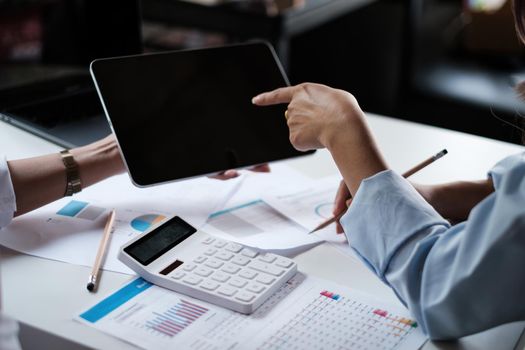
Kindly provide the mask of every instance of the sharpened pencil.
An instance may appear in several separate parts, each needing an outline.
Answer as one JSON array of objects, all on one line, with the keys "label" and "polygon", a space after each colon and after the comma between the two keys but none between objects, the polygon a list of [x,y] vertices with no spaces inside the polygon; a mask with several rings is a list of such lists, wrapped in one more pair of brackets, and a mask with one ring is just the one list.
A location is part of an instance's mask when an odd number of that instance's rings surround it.
[{"label": "sharpened pencil", "polygon": [[[442,157],[449,152],[445,149],[423,161],[401,175],[405,178],[407,178],[424,168],[438,159]],[[318,225],[318,226],[308,233],[309,234],[313,233],[341,219],[345,212],[344,211],[339,214],[329,219]]]},{"label": "sharpened pencil", "polygon": [[116,213],[114,208],[110,213],[104,229],[104,231],[98,250],[91,274],[90,274],[87,286],[88,291],[93,291],[97,288],[98,276],[100,269],[101,264],[106,251],[107,246],[111,233]]}]

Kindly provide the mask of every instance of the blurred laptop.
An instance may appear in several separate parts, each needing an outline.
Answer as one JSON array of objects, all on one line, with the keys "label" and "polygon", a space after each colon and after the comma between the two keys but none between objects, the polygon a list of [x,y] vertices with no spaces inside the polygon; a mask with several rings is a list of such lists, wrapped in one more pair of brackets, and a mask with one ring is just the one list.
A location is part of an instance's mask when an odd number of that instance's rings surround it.
[{"label": "blurred laptop", "polygon": [[[37,62],[30,64],[3,64],[0,88],[0,119],[26,130],[64,147],[69,148],[87,144],[110,134],[110,129],[89,73],[89,63],[96,58],[142,53],[140,8],[138,0],[82,0],[78,1],[62,0],[42,2],[30,9],[31,13],[24,19],[30,22],[22,28],[32,28],[38,32],[41,39],[41,52]],[[16,16],[10,16],[13,30],[17,30]]]}]

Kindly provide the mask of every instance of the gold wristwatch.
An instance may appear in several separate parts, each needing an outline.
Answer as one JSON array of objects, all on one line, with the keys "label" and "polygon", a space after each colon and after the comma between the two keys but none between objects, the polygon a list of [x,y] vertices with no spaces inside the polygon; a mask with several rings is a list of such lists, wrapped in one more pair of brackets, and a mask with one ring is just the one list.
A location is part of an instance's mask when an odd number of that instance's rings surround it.
[{"label": "gold wristwatch", "polygon": [[66,183],[65,196],[71,196],[75,193],[80,192],[82,188],[79,171],[78,165],[73,156],[68,150],[64,150],[60,152],[64,164],[66,169]]}]

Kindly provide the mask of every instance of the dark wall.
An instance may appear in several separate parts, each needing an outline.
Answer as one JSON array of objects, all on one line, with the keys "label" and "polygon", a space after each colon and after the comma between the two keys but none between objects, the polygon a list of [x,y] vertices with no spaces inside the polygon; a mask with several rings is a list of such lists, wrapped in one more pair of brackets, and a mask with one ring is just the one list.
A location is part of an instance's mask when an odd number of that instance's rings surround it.
[{"label": "dark wall", "polygon": [[322,27],[293,38],[290,53],[291,82],[298,83],[307,81],[321,83],[349,91],[356,96],[362,108],[367,111],[391,115],[395,112],[401,76],[401,58],[403,47],[403,6],[401,1],[389,1],[383,0],[341,17]]}]

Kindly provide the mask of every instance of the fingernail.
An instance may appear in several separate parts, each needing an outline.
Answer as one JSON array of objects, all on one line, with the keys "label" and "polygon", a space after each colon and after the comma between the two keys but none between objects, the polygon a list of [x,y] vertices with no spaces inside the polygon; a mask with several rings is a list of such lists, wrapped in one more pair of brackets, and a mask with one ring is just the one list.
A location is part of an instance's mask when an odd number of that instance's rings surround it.
[{"label": "fingernail", "polygon": [[253,97],[251,101],[253,105],[254,104],[258,104],[257,103],[259,99],[259,95],[254,97]]}]

